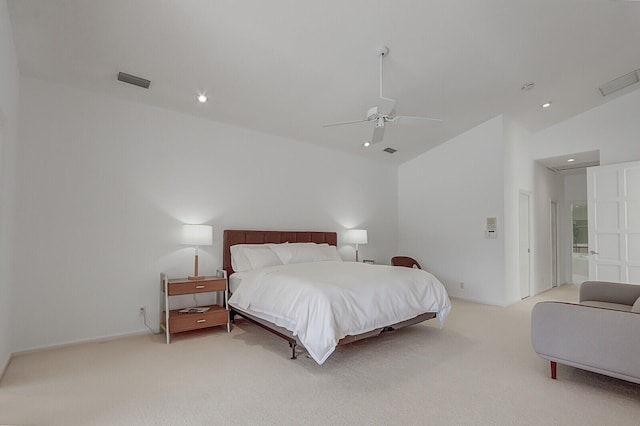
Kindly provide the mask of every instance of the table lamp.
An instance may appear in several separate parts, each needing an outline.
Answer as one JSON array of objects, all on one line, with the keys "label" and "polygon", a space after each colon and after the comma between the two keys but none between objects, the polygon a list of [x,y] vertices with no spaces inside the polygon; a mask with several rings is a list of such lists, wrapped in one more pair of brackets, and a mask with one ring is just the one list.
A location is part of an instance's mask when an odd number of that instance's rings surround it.
[{"label": "table lamp", "polygon": [[352,229],[347,231],[346,238],[346,242],[351,244],[355,244],[355,253],[356,257],[355,259],[358,263],[358,244],[367,244],[368,242],[367,230],[359,229]]},{"label": "table lamp", "polygon": [[185,245],[191,245],[195,246],[195,272],[193,276],[188,276],[188,280],[201,280],[205,278],[204,276],[198,276],[198,250],[199,246],[212,246],[212,226],[208,225],[200,225],[184,224],[182,231],[182,239],[181,243]]}]

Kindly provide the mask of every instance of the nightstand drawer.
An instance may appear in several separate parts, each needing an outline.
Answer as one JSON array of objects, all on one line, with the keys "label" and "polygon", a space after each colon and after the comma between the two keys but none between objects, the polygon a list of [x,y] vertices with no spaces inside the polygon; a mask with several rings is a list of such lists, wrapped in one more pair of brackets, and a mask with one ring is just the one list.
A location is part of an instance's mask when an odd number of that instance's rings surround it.
[{"label": "nightstand drawer", "polygon": [[171,333],[175,333],[183,331],[192,330],[214,326],[227,324],[228,320],[228,311],[225,309],[219,308],[221,309],[211,309],[213,311],[202,314],[181,314],[170,317],[169,321],[170,323],[170,329]]},{"label": "nightstand drawer", "polygon": [[203,292],[222,291],[226,290],[226,279],[222,278],[218,279],[186,282],[181,282],[173,283],[169,282],[168,287],[169,296],[198,293]]}]

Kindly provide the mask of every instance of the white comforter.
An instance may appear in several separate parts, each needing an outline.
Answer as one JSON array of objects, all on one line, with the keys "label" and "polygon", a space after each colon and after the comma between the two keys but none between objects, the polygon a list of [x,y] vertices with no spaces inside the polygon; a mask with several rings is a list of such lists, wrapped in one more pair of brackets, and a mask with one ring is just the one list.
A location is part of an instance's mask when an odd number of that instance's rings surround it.
[{"label": "white comforter", "polygon": [[326,261],[273,266],[252,271],[233,274],[235,279],[240,279],[240,284],[229,301],[230,305],[246,311],[293,332],[318,364],[322,364],[333,352],[339,340],[347,335],[356,335],[413,318],[425,312],[436,312],[442,325],[451,308],[447,292],[442,284],[431,274],[423,270],[409,268],[349,262]]}]

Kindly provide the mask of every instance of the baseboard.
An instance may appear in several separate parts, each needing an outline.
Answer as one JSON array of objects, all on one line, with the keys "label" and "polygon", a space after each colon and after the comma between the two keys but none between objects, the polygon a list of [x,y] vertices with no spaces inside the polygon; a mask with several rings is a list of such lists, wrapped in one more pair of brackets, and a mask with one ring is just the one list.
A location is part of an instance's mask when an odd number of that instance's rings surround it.
[{"label": "baseboard", "polygon": [[13,355],[14,354],[10,354],[5,364],[3,365],[1,370],[0,371],[0,384],[1,384],[5,374],[12,359]]},{"label": "baseboard", "polygon": [[144,329],[136,331],[124,333],[77,340],[56,344],[35,347],[29,348],[15,352],[11,355],[14,356],[39,352],[47,350],[57,349],[89,343],[94,343],[105,342],[127,337],[129,337],[147,334],[157,334],[152,332],[148,329]]},{"label": "baseboard", "polygon": [[532,295],[532,297],[534,297],[550,291],[554,289],[554,288],[558,288],[560,286],[556,287],[547,288],[539,290]]},{"label": "baseboard", "polygon": [[455,299],[467,302],[485,305],[492,306],[501,307],[505,307],[510,305],[508,304],[500,303],[489,301],[475,299],[462,297],[458,296],[454,296],[450,295],[450,299]]},{"label": "baseboard", "polygon": [[537,296],[555,289],[557,289],[561,287],[573,285],[578,285],[580,284],[569,283],[571,282],[566,282],[564,283],[556,285],[558,286],[552,287],[544,288],[537,291],[533,296]]}]

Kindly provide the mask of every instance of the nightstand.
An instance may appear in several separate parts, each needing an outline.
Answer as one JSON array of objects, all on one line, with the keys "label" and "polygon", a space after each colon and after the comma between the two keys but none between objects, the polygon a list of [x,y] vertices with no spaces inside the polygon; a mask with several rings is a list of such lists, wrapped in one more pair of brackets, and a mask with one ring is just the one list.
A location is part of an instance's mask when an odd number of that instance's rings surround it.
[{"label": "nightstand", "polygon": [[[206,277],[200,280],[190,280],[186,278],[169,278],[166,273],[161,273],[161,289],[164,294],[160,327],[166,333],[166,343],[170,344],[171,334],[187,331],[223,325],[227,326],[227,332],[230,332],[229,314],[227,302],[228,298],[228,287],[226,271],[218,271],[218,276]],[[180,309],[170,309],[170,298],[174,296],[218,292],[223,295],[222,305],[216,304],[212,305],[198,306],[209,308],[205,313],[180,313]]]}]

